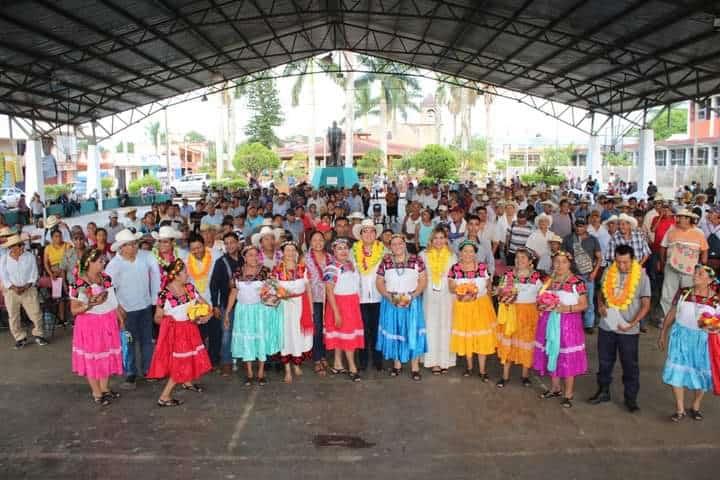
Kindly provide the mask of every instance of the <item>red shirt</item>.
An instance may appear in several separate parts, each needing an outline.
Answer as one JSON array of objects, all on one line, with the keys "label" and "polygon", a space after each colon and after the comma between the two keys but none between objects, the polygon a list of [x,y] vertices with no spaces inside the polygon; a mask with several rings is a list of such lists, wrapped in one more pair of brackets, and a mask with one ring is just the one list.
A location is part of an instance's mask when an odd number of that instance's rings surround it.
[{"label": "red shirt", "polygon": [[666,217],[656,216],[651,223],[651,227],[655,229],[655,235],[651,247],[652,252],[659,252],[660,248],[661,248],[660,244],[665,235],[669,228],[675,224],[674,216],[664,216]]}]

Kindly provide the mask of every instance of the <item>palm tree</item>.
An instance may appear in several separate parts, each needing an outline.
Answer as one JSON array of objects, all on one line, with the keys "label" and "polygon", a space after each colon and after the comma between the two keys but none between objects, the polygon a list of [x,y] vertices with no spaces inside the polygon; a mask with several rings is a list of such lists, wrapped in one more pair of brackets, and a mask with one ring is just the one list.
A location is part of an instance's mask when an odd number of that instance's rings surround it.
[{"label": "palm tree", "polygon": [[492,153],[492,106],[495,100],[496,87],[489,85],[485,85],[483,97],[485,109],[486,127],[486,153],[489,170],[494,171],[494,159]]},{"label": "palm tree", "polygon": [[363,118],[363,128],[366,132],[369,128],[368,124],[369,116],[375,116],[380,114],[378,107],[379,103],[379,97],[373,96],[368,84],[360,88],[356,88],[354,94],[355,107],[354,118],[357,119]]},{"label": "palm tree", "polygon": [[154,147],[155,153],[157,156],[158,154],[160,125],[160,121],[153,121],[146,125],[146,134]]},{"label": "palm tree", "polygon": [[310,120],[307,124],[308,129],[307,138],[308,138],[307,145],[308,171],[309,175],[314,170],[315,162],[316,117],[315,100],[315,83],[314,74],[316,66],[315,60],[312,56],[311,58],[288,64],[284,70],[284,75],[297,75],[291,91],[291,103],[293,107],[298,107],[300,103],[300,98],[305,86],[305,80],[308,80],[307,94],[308,94],[311,107],[311,116]]},{"label": "palm tree", "polygon": [[[389,61],[373,57],[362,56],[359,61],[370,70],[355,81],[355,89],[367,88],[378,82],[380,86],[379,106],[381,123],[381,133],[380,138],[384,169],[388,169],[388,160],[387,156],[388,148],[387,135],[390,122],[396,127],[398,113],[406,120],[408,109],[419,110],[417,102],[420,95],[420,85],[416,78],[408,75],[401,75],[378,73],[387,69]],[[414,69],[409,69],[405,72],[412,74]]]}]

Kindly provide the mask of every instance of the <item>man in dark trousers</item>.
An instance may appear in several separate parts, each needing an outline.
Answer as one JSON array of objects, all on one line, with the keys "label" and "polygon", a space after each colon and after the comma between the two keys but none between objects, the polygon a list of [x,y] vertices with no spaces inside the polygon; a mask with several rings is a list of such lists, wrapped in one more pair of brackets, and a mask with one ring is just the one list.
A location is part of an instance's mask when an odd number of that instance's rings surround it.
[{"label": "man in dark trousers", "polygon": [[[588,400],[595,405],[611,400],[610,388],[615,361],[619,354],[623,372],[624,396],[625,405],[632,414],[638,410],[637,397],[639,390],[639,358],[638,350],[640,331],[640,322],[650,311],[651,286],[648,276],[635,260],[633,248],[628,245],[619,245],[615,250],[614,263],[605,271],[601,284],[601,293],[598,297],[598,312],[600,316],[598,343],[599,368],[597,376],[598,388],[597,393]],[[606,298],[605,292],[611,292],[612,298]],[[633,270],[638,271],[639,275],[634,279]],[[631,282],[626,289],[627,282]]]},{"label": "man in dark trousers", "polygon": [[[240,253],[240,244],[238,236],[235,232],[229,232],[222,237],[226,253],[215,262],[211,276],[210,283],[211,300],[216,318],[223,318],[227,304],[229,294],[233,280],[233,275],[242,265],[242,257]],[[231,313],[229,329],[223,327],[220,362],[223,376],[229,376],[232,372],[231,341],[233,316]]]}]

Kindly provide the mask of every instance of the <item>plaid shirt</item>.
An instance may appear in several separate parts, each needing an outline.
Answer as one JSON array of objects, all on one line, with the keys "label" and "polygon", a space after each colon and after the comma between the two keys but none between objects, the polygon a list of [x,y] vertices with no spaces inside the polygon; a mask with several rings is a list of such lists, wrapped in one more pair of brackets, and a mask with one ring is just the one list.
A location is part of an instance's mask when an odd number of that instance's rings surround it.
[{"label": "plaid shirt", "polygon": [[640,261],[645,257],[651,255],[651,251],[646,240],[644,235],[639,230],[632,230],[630,240],[626,240],[620,231],[616,232],[609,242],[608,246],[607,255],[604,261],[604,266],[610,265],[614,260],[615,250],[618,245],[629,245],[633,248],[635,259]]}]

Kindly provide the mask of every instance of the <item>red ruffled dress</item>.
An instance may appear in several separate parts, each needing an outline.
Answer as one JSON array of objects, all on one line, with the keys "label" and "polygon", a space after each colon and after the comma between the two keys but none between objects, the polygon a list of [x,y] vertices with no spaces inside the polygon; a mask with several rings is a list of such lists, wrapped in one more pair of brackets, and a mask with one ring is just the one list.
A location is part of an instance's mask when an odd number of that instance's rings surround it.
[{"label": "red ruffled dress", "polygon": [[199,329],[196,323],[189,320],[187,313],[188,308],[198,296],[196,289],[191,283],[185,285],[186,292],[178,298],[166,288],[162,289],[158,296],[157,306],[164,309],[164,315],[148,375],[149,378],[161,378],[170,377],[175,383],[184,383],[193,381],[210,371],[212,367],[210,360],[200,335]]},{"label": "red ruffled dress", "polygon": [[330,350],[337,349],[348,351],[364,348],[364,330],[359,301],[360,279],[359,272],[350,264],[343,265],[337,262],[332,262],[324,269],[323,282],[333,284],[336,303],[342,318],[340,327],[336,327],[334,313],[329,301],[326,300],[325,308],[324,341],[326,349]]}]

